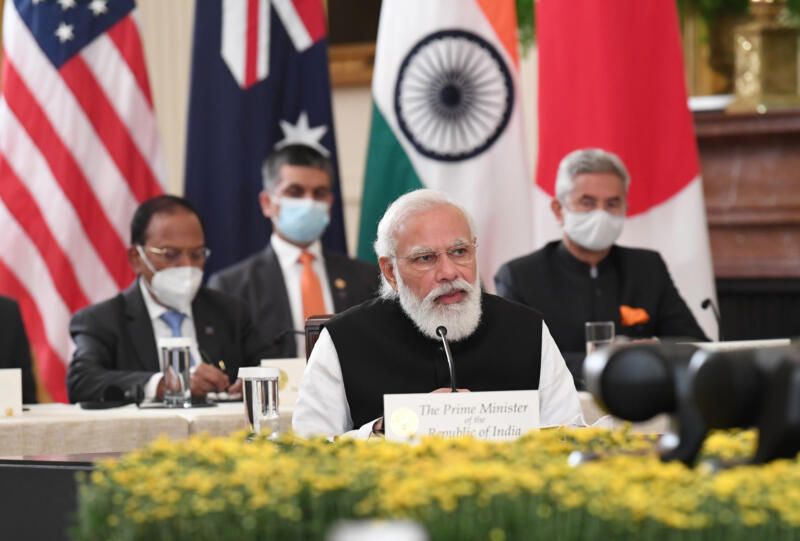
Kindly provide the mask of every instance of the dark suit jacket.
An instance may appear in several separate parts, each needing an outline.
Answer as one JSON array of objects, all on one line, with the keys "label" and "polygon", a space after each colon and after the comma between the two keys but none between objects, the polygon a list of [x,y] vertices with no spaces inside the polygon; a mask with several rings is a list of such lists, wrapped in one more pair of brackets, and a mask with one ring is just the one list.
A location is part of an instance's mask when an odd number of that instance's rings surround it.
[{"label": "dark suit jacket", "polygon": [[[496,272],[495,281],[498,295],[532,307],[541,312],[573,375],[581,371],[574,368],[577,361],[581,364],[585,354],[585,337],[584,322],[589,321],[615,321],[616,333],[634,338],[685,338],[697,340],[708,340],[675,287],[663,259],[656,251],[613,246],[608,256],[597,265],[597,278],[590,277],[590,267],[573,257],[558,240],[537,251],[506,263]],[[649,317],[649,322],[623,326],[620,316],[620,305],[645,309]]]},{"label": "dark suit jacket", "polygon": [[32,369],[30,349],[19,307],[14,299],[0,296],[0,368],[22,368],[22,395],[23,403],[36,403],[36,387]]},{"label": "dark suit jacket", "polygon": [[[151,321],[137,280],[128,289],[109,300],[88,307],[76,313],[70,322],[70,330],[76,349],[67,374],[67,390],[71,402],[100,400],[109,386],[115,386],[124,391],[138,384],[144,385],[154,373],[159,371],[156,343]],[[211,360],[224,360],[229,378],[233,382],[240,366],[254,366],[267,356],[266,342],[255,328],[243,303],[222,293],[201,288],[191,304],[199,350],[204,357]]]},{"label": "dark suit jacket", "polygon": [[[242,261],[213,275],[208,282],[208,287],[222,291],[245,301],[249,306],[252,319],[271,344],[270,356],[275,358],[296,357],[297,351],[292,314],[280,264],[272,246],[268,245],[265,249]],[[380,270],[374,265],[323,250],[326,271],[329,281],[335,312],[339,312],[376,296],[380,280]]]}]

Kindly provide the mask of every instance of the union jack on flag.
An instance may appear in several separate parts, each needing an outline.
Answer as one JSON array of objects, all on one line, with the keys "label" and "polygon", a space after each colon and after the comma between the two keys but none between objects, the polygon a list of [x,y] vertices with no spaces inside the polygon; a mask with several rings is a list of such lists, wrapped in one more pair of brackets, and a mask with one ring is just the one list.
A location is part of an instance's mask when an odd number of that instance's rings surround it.
[{"label": "union jack on flag", "polygon": [[271,0],[223,0],[222,10],[221,55],[238,84],[243,88],[248,88],[267,78],[269,71],[271,10],[274,10],[297,52],[305,51],[326,34],[324,15],[318,0],[313,1]]},{"label": "union jack on flag", "polygon": [[261,214],[257,201],[262,188],[261,167],[267,156],[280,144],[303,142],[330,156],[333,163],[335,200],[331,212],[331,223],[323,239],[327,248],[346,253],[335,139],[333,129],[327,50],[327,31],[322,0],[201,0],[196,3],[193,58],[186,159],[186,195],[195,204],[206,225],[206,241],[214,255],[205,267],[208,274],[234,263],[263,248],[269,239],[269,224]]},{"label": "union jack on flag", "polygon": [[68,329],[70,315],[84,306],[110,297],[129,284],[134,277],[126,257],[131,217],[140,202],[164,191],[164,177],[155,117],[133,0],[5,0],[3,22],[2,96],[0,100],[0,292],[18,300],[36,359],[39,381],[54,400],[67,401],[64,379],[71,345]]}]

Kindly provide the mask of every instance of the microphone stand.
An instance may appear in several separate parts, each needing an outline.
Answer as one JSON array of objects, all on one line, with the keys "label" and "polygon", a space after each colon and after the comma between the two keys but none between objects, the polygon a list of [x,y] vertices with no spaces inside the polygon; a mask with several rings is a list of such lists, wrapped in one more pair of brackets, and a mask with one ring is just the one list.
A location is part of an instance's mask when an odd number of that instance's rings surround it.
[{"label": "microphone stand", "polygon": [[721,315],[716,305],[711,298],[705,298],[701,304],[701,308],[705,310],[710,307],[713,315],[715,318],[718,328],[719,341],[724,341],[721,323]]},{"label": "microphone stand", "polygon": [[447,330],[443,325],[436,328],[436,334],[440,336],[444,349],[450,375],[451,389],[452,392],[458,392],[456,382],[454,365],[448,341],[446,338]]}]

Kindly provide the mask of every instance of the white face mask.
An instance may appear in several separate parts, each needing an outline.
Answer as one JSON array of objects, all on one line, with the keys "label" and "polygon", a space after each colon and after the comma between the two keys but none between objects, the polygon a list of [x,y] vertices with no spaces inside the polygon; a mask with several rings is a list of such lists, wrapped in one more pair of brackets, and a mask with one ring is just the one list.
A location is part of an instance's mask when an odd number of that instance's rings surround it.
[{"label": "white face mask", "polygon": [[203,272],[200,268],[190,266],[172,267],[157,271],[147,258],[142,247],[137,245],[137,250],[144,263],[154,275],[147,287],[160,303],[183,313],[189,313],[192,302],[202,282]]},{"label": "white face mask", "polygon": [[600,251],[608,248],[620,237],[624,224],[624,216],[613,215],[601,209],[597,209],[589,212],[573,212],[562,206],[564,218],[564,231],[569,238],[581,247],[594,251]]}]

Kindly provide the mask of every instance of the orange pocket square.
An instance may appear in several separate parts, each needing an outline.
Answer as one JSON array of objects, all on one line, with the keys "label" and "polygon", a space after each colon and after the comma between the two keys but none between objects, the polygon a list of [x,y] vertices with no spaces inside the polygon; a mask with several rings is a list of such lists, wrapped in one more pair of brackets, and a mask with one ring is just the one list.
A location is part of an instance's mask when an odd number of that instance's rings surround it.
[{"label": "orange pocket square", "polygon": [[625,305],[620,305],[620,314],[622,326],[630,326],[647,323],[650,319],[648,312],[642,308],[637,308]]}]

